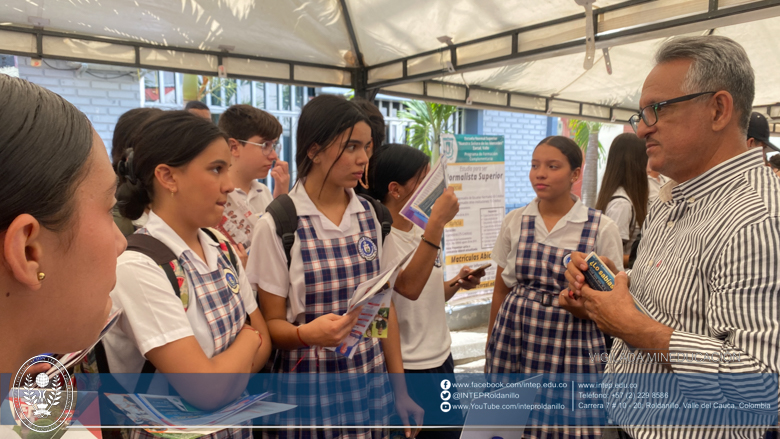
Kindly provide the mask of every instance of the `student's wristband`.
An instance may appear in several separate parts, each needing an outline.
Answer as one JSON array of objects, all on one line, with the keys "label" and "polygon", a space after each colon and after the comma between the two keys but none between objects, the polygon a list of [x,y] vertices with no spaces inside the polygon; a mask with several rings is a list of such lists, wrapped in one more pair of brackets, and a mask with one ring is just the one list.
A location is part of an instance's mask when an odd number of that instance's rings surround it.
[{"label": "student's wristband", "polygon": [[300,327],[302,326],[297,326],[296,329],[296,333],[299,340],[301,344],[305,347],[311,347],[305,342],[304,342],[300,334]]},{"label": "student's wristband", "polygon": [[437,245],[427,240],[423,234],[421,237],[422,242],[423,242],[438,250],[441,250],[440,246]]}]

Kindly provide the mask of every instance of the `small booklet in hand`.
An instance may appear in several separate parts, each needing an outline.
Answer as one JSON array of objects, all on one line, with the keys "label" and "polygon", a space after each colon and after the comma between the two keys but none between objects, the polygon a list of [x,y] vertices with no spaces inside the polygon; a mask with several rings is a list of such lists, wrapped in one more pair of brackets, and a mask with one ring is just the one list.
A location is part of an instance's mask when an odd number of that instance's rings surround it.
[{"label": "small booklet in hand", "polygon": [[[614,288],[615,276],[603,261],[598,256],[595,252],[591,252],[585,259],[585,261],[588,265],[588,270],[582,273],[586,281],[591,288],[600,291],[610,291]],[[570,255],[566,255],[564,258],[564,266],[567,266],[571,259]]]}]

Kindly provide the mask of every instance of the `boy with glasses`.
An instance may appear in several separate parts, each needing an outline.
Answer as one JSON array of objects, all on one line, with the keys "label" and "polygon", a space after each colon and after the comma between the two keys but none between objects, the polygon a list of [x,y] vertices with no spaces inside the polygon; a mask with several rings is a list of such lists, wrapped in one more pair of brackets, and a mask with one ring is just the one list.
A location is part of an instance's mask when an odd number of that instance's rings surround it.
[{"label": "boy with glasses", "polygon": [[[288,163],[279,159],[281,148],[279,138],[283,130],[281,123],[271,114],[251,106],[242,104],[229,107],[219,118],[219,128],[227,134],[232,157],[232,165],[228,171],[236,189],[229,194],[222,221],[219,228],[236,246],[240,255],[245,259],[244,250],[250,246],[252,234],[252,228],[258,217],[264,213],[267,207],[275,197],[288,192],[290,177],[288,169]],[[274,193],[265,185],[257,180],[265,178],[270,174],[274,181]]]}]

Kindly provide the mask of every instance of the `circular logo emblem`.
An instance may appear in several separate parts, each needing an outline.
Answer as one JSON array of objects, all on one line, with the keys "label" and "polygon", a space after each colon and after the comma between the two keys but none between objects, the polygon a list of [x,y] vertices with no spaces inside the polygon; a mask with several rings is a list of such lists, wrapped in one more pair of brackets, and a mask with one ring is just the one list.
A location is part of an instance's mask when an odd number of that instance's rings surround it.
[{"label": "circular logo emblem", "polygon": [[363,235],[359,240],[357,246],[359,255],[364,259],[368,261],[374,260],[377,256],[377,248],[373,241],[369,238]]},{"label": "circular logo emblem", "polygon": [[452,408],[450,403],[448,402],[442,402],[440,406],[442,412],[446,413],[450,411],[451,409]]},{"label": "circular logo emblem", "polygon": [[456,140],[454,135],[442,135],[440,140],[441,146],[441,154],[446,158],[447,162],[452,163],[456,162],[457,158],[458,149]]},{"label": "circular logo emblem", "polygon": [[[24,426],[35,432],[42,433],[51,432],[57,430],[71,419],[73,412],[73,389],[68,372],[58,360],[50,356],[42,355],[30,359],[20,368],[15,377],[11,392],[14,411],[16,416]],[[49,363],[50,368],[44,371],[41,366]]]},{"label": "circular logo emblem", "polygon": [[441,388],[445,390],[451,389],[450,388],[451,386],[451,382],[448,380],[446,379],[441,382]]},{"label": "circular logo emblem", "polygon": [[451,397],[451,393],[447,390],[443,390],[440,395],[442,400],[446,401],[450,399]]},{"label": "circular logo emblem", "polygon": [[228,286],[232,293],[237,294],[239,293],[240,287],[238,280],[234,272],[229,268],[225,268],[225,280]]}]

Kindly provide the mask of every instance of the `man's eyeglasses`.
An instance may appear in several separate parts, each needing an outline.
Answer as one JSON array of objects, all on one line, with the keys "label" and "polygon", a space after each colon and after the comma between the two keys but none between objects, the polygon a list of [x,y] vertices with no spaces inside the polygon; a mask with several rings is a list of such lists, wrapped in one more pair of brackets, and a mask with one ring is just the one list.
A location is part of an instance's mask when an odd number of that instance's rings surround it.
[{"label": "man's eyeglasses", "polygon": [[266,156],[270,155],[273,150],[278,156],[281,151],[281,146],[280,142],[276,141],[277,142],[271,141],[266,141],[262,143],[251,142],[244,140],[238,140],[238,141],[246,144],[250,144],[260,146],[262,153]]},{"label": "man's eyeglasses", "polygon": [[628,121],[636,134],[638,131],[638,124],[641,119],[648,128],[654,125],[658,122],[658,115],[657,111],[661,108],[668,105],[681,102],[688,101],[703,95],[716,93],[714,90],[709,92],[704,92],[691,94],[649,105],[644,107],[636,114],[631,117]]}]

